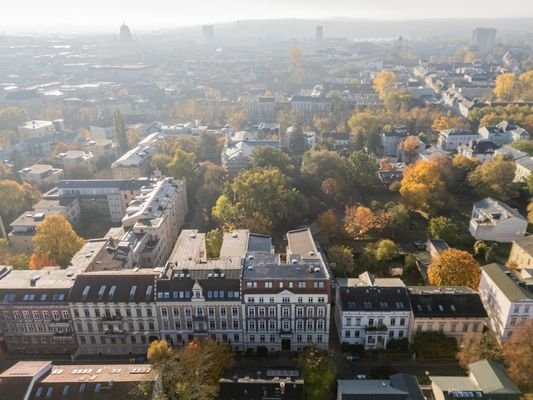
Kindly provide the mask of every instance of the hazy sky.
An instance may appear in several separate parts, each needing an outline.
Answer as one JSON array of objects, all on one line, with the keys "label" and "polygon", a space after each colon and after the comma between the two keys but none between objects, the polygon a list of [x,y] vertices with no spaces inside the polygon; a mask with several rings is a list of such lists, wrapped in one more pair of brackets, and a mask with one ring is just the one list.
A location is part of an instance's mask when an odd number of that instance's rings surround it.
[{"label": "hazy sky", "polygon": [[18,29],[37,31],[43,28],[59,31],[67,25],[85,31],[89,28],[116,28],[123,20],[134,29],[185,26],[248,19],[289,18],[309,18],[348,17],[378,19],[464,18],[529,17],[533,17],[533,0],[508,0],[504,2],[493,0],[448,0],[444,1],[430,0],[0,0],[0,30],[9,30]]}]

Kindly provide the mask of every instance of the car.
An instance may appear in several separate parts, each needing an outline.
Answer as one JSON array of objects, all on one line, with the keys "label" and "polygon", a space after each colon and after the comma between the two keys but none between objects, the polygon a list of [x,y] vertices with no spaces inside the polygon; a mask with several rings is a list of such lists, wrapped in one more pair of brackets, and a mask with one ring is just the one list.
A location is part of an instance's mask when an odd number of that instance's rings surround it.
[{"label": "car", "polygon": [[357,355],[349,355],[345,357],[348,362],[354,362],[359,361],[359,356]]},{"label": "car", "polygon": [[419,240],[414,242],[415,247],[416,247],[421,250],[424,250],[426,247],[426,241]]},{"label": "car", "polygon": [[359,374],[355,376],[355,379],[359,380],[363,380],[366,379],[366,375],[362,374]]}]

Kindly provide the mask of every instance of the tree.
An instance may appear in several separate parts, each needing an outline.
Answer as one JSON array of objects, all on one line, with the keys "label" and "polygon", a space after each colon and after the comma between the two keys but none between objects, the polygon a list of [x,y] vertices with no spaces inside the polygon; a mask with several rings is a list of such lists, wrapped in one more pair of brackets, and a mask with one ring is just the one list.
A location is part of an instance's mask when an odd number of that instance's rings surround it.
[{"label": "tree", "polygon": [[396,76],[394,72],[382,70],[375,77],[373,82],[374,84],[374,89],[380,98],[380,99],[384,100],[389,93],[394,90],[397,86],[397,80]]},{"label": "tree", "polygon": [[354,137],[356,150],[362,150],[365,146],[369,152],[376,152],[378,149],[381,141],[379,133],[380,125],[381,122],[378,116],[369,112],[355,112],[349,120],[348,124]]},{"label": "tree", "polygon": [[377,213],[366,207],[362,206],[355,206],[351,207],[347,207],[345,212],[344,225],[346,232],[356,240],[363,238],[365,234],[372,230],[379,229],[383,229],[390,221],[390,215],[384,211],[381,211]]},{"label": "tree", "polygon": [[504,344],[503,351],[504,358],[508,373],[512,380],[519,386],[525,390],[529,390],[533,389],[533,339],[533,319],[529,319],[520,323],[516,326],[510,339]]},{"label": "tree", "polygon": [[330,209],[318,215],[316,223],[320,231],[321,236],[323,237],[326,242],[338,232],[338,220],[334,209]]},{"label": "tree", "polygon": [[533,156],[533,141],[529,140],[520,140],[514,142],[510,144],[510,146],[518,150],[522,151],[526,153],[530,156]]},{"label": "tree", "polygon": [[23,124],[24,122],[28,121],[29,118],[26,112],[22,109],[18,107],[9,106],[7,107],[0,108],[0,131],[5,130],[16,132],[19,125]]},{"label": "tree", "polygon": [[55,266],[56,264],[55,260],[52,258],[46,253],[39,254],[37,253],[33,253],[30,259],[29,264],[29,268],[35,270],[37,270],[47,266]]},{"label": "tree", "polygon": [[453,206],[453,200],[448,192],[442,179],[438,165],[433,161],[420,160],[414,164],[410,165],[405,168],[403,178],[401,182],[400,192],[405,202],[409,207],[427,212],[435,213],[447,207]]},{"label": "tree", "polygon": [[458,230],[457,225],[449,218],[442,216],[431,218],[429,222],[428,231],[430,238],[444,240],[450,244],[454,244],[457,240]]},{"label": "tree", "polygon": [[314,344],[305,348],[300,355],[298,359],[299,368],[302,370],[305,382],[305,400],[321,400],[333,398],[333,392],[336,379],[336,372],[331,355],[328,351],[320,350]]},{"label": "tree", "polygon": [[349,247],[342,245],[335,245],[328,248],[327,253],[330,264],[335,264],[334,268],[335,276],[337,277],[344,276],[348,277],[352,272],[354,264],[354,260],[353,256],[352,251]]},{"label": "tree", "polygon": [[348,176],[352,184],[359,188],[368,190],[375,189],[379,186],[379,180],[377,174],[378,168],[376,160],[373,155],[360,151],[356,151],[349,156],[347,165],[348,169]]},{"label": "tree", "polygon": [[346,161],[337,153],[333,151],[323,150],[312,150],[305,153],[304,156],[301,168],[301,172],[304,177],[313,181],[316,183],[320,183],[327,178],[344,178],[346,174]]},{"label": "tree", "polygon": [[171,176],[177,179],[185,179],[187,184],[187,190],[190,194],[195,193],[193,189],[196,185],[199,173],[195,154],[186,152],[180,149],[177,149],[172,160],[167,166],[168,172]]},{"label": "tree", "polygon": [[160,379],[161,389],[159,400],[212,400],[216,398],[220,379],[223,371],[233,365],[233,356],[230,346],[219,344],[211,339],[197,341],[192,341],[179,348],[171,349],[165,341],[153,341],[148,350],[148,358],[151,364],[158,374]]},{"label": "tree", "polygon": [[501,362],[503,357],[502,352],[502,348],[494,335],[491,331],[487,331],[481,334],[472,332],[468,333],[462,338],[459,352],[457,353],[456,357],[462,368],[466,369],[469,363],[470,364],[484,359]]},{"label": "tree", "polygon": [[33,204],[36,203],[40,196],[40,193],[27,183],[23,184],[20,184],[12,180],[0,180],[0,215],[2,218],[5,225],[7,226],[24,211],[31,209]]},{"label": "tree", "polygon": [[168,166],[172,161],[172,157],[167,154],[163,153],[157,153],[152,157],[150,161],[150,165],[153,170],[159,170],[164,175],[168,175]]},{"label": "tree", "polygon": [[528,215],[528,222],[533,224],[533,201],[530,201],[527,207]]},{"label": "tree", "polygon": [[390,261],[397,255],[398,247],[392,240],[387,239],[379,240],[376,250],[376,259],[383,262]]},{"label": "tree", "polygon": [[415,158],[418,153],[419,148],[421,144],[420,139],[416,136],[411,135],[407,137],[404,141],[401,142],[400,147],[405,156],[407,162],[411,162]]},{"label": "tree", "polygon": [[514,198],[518,195],[518,184],[514,181],[516,165],[513,161],[508,161],[501,157],[494,157],[494,158],[480,165],[472,172],[468,176],[468,181],[474,188],[479,195],[483,197],[492,197],[504,201]]},{"label": "tree", "polygon": [[281,149],[264,146],[263,147],[259,147],[254,150],[251,156],[250,165],[253,168],[265,168],[272,167],[277,168],[284,174],[291,177],[294,173],[295,167],[293,162],[289,155],[288,155]]},{"label": "tree", "polygon": [[289,186],[287,177],[276,168],[262,168],[242,171],[224,191],[217,201],[212,212],[213,217],[229,227],[241,227],[262,233],[270,233],[272,229],[277,230],[296,224],[301,223],[301,219],[307,214],[307,201],[297,190]]},{"label": "tree", "polygon": [[454,117],[442,115],[434,119],[431,126],[431,129],[436,132],[441,132],[439,131],[455,128],[468,128],[468,123],[460,117]]},{"label": "tree", "polygon": [[221,160],[221,147],[218,140],[214,135],[206,133],[201,133],[198,145],[197,157],[199,161],[208,161],[212,162],[216,164],[220,164]]},{"label": "tree", "polygon": [[206,238],[205,242],[206,244],[207,258],[211,259],[220,257],[220,251],[222,246],[223,238],[223,231],[218,228],[210,231],[206,234]]},{"label": "tree", "polygon": [[472,256],[472,255],[465,251],[454,249],[448,249],[440,254],[440,256],[433,259],[428,269],[428,276],[430,284],[437,286],[468,286],[476,290],[479,284],[481,269],[479,265]]},{"label": "tree", "polygon": [[494,89],[493,90],[494,95],[500,100],[509,101],[513,100],[516,94],[517,88],[517,84],[516,75],[513,73],[505,73],[497,76]]},{"label": "tree", "polygon": [[129,148],[128,141],[127,132],[124,117],[119,109],[115,109],[113,117],[115,140],[117,143],[120,153],[123,154],[127,152]]},{"label": "tree", "polygon": [[386,205],[388,213],[390,214],[392,227],[398,230],[406,227],[409,220],[409,210],[403,204],[399,203],[390,203]]},{"label": "tree", "polygon": [[77,235],[72,228],[71,224],[61,215],[48,215],[42,223],[37,226],[35,235],[33,239],[35,247],[34,253],[41,257],[44,255],[48,256],[50,260],[55,260],[61,267],[66,267],[75,253],[79,251],[85,241]]}]

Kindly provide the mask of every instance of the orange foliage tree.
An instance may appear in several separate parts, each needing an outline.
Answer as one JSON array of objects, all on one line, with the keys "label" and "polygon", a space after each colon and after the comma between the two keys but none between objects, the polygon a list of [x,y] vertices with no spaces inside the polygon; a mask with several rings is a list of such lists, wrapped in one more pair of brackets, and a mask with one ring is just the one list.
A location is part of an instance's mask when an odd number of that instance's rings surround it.
[{"label": "orange foliage tree", "polygon": [[474,289],[478,288],[481,272],[480,266],[470,253],[460,250],[454,249],[450,249],[441,253],[441,255],[432,261],[428,269],[428,277],[430,284],[437,286],[468,286]]},{"label": "orange foliage tree", "polygon": [[35,253],[33,253],[30,259],[30,261],[29,265],[30,269],[37,270],[42,268],[46,266],[55,266],[56,264],[55,260],[52,258],[46,253],[41,254]]}]

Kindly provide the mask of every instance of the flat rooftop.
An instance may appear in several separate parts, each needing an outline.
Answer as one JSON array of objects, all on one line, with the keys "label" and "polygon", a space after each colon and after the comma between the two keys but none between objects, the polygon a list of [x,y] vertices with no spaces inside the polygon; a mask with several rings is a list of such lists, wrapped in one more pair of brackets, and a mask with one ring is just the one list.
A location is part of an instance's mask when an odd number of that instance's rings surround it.
[{"label": "flat rooftop", "polygon": [[[0,289],[51,289],[70,288],[73,284],[74,271],[71,269],[62,269],[59,267],[45,267],[39,270],[12,270],[0,279]],[[40,277],[34,281],[36,281],[35,286],[31,286],[31,280],[37,277]]]},{"label": "flat rooftop", "polygon": [[33,377],[43,370],[51,365],[51,361],[19,361],[14,365],[0,374],[0,379],[8,378],[27,377]]},{"label": "flat rooftop", "polygon": [[92,365],[54,365],[50,374],[40,381],[41,384],[54,383],[64,383],[86,381],[107,383],[111,381],[117,382],[146,381],[155,380],[155,373],[152,369],[151,365],[147,364],[128,364],[102,365],[94,364]]}]

